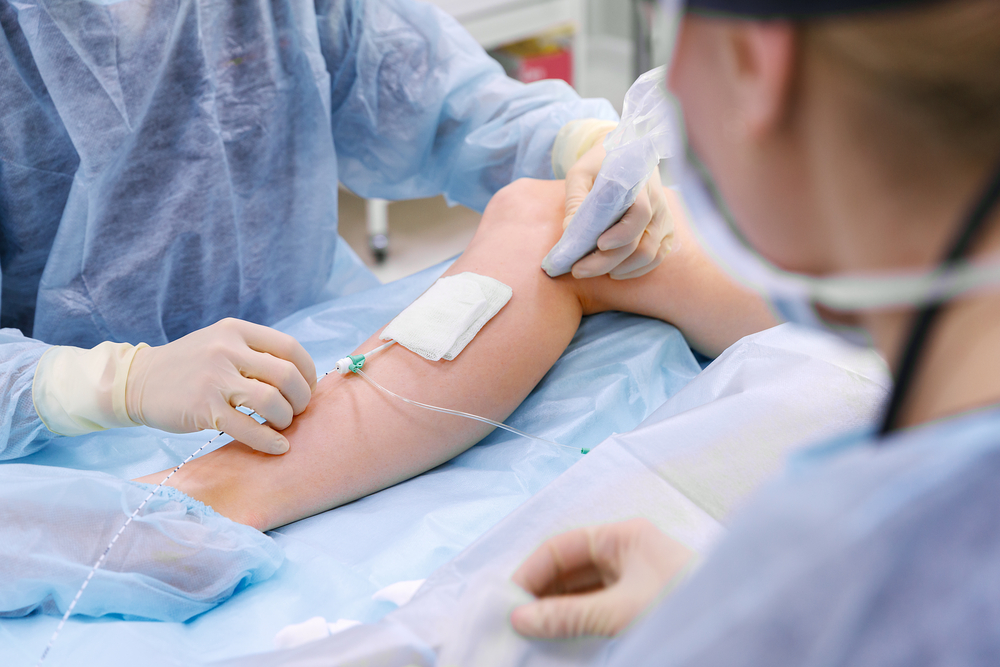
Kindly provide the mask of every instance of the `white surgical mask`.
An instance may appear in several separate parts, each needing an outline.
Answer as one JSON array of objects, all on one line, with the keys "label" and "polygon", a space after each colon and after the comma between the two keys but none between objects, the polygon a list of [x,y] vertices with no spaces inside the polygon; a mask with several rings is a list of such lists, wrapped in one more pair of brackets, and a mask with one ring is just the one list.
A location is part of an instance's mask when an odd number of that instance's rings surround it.
[{"label": "white surgical mask", "polygon": [[784,271],[769,263],[746,242],[731,223],[716,195],[689,158],[681,158],[671,169],[687,209],[691,228],[696,237],[715,262],[742,284],[762,294],[770,303],[778,316],[786,321],[814,329],[833,330],[842,337],[859,344],[867,344],[868,340],[863,331],[850,327],[831,324],[819,317],[809,285],[812,279],[807,276]]},{"label": "white surgical mask", "polygon": [[982,262],[965,262],[959,265],[926,270],[847,274],[818,277],[783,270],[770,263],[751,247],[739,232],[720,199],[687,157],[674,172],[691,215],[692,226],[711,254],[742,282],[761,291],[769,297],[782,315],[794,321],[810,320],[814,323],[820,319],[815,313],[815,305],[835,311],[857,312],[905,307],[919,307],[949,300],[960,295],[1000,284],[1000,258],[994,257]]}]

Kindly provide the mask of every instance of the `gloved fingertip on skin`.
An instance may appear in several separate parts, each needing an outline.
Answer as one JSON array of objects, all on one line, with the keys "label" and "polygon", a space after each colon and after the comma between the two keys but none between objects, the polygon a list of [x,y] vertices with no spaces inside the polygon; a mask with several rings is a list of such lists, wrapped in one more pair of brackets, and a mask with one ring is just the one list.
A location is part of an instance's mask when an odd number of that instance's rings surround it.
[{"label": "gloved fingertip on skin", "polygon": [[572,271],[572,276],[576,279],[581,280],[599,277],[606,274],[608,271],[596,271],[587,269],[575,270]]},{"label": "gloved fingertip on skin", "polygon": [[285,454],[290,448],[288,441],[283,437],[280,436],[265,447],[253,447],[263,453],[276,456]]},{"label": "gloved fingertip on skin", "polygon": [[517,607],[510,613],[510,622],[515,631],[524,636],[537,636],[537,613],[534,604],[526,604]]},{"label": "gloved fingertip on skin", "polygon": [[598,251],[595,251],[581,259],[571,268],[571,275],[576,279],[586,279],[598,277],[607,273],[609,269],[605,269],[601,266],[602,262]]},{"label": "gloved fingertip on skin", "polygon": [[620,239],[613,237],[607,239],[603,236],[598,239],[598,250],[603,251],[608,251],[617,249],[628,245],[631,241],[631,239]]}]

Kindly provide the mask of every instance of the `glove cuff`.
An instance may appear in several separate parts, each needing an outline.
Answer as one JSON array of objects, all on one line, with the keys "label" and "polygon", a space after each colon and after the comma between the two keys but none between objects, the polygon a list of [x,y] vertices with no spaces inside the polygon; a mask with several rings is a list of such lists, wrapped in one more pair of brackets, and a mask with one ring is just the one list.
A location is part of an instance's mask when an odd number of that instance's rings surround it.
[{"label": "glove cuff", "polygon": [[144,343],[136,346],[125,343],[105,342],[90,350],[66,346],[53,347],[42,356],[36,369],[32,387],[32,396],[35,409],[46,428],[59,435],[72,436],[114,428],[140,425],[129,417],[125,403],[127,377],[136,352],[148,346]]},{"label": "glove cuff", "polygon": [[552,167],[555,178],[560,179],[565,178],[570,168],[606,134],[617,127],[617,122],[597,119],[580,119],[569,122],[559,131],[553,144],[552,155]]}]

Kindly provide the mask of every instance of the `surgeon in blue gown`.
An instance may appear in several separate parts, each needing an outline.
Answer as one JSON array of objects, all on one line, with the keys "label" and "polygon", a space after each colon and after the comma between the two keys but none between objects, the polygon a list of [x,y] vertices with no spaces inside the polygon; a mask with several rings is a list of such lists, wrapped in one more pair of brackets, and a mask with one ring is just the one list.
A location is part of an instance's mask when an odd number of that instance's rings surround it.
[{"label": "surgeon in blue gown", "polygon": [[[456,22],[430,5],[409,0],[282,0],[275,2],[0,0],[0,325],[0,459],[18,458],[39,449],[54,437],[142,423],[177,433],[219,428],[263,452],[282,453],[289,445],[279,433],[308,403],[316,372],[301,345],[264,327],[304,307],[372,283],[337,237],[337,182],[365,197],[400,199],[438,195],[481,211],[495,191],[519,177],[561,177],[613,127],[617,116],[606,101],[581,99],[561,81],[525,85],[509,79]],[[605,256],[590,257],[583,276],[618,270],[622,278],[656,265],[665,212],[638,200],[626,239]],[[270,425],[260,425],[233,406],[252,406]]]},{"label": "surgeon in blue gown", "polygon": [[[614,636],[595,663],[621,665],[1000,665],[1000,216],[1000,5],[992,0],[819,0],[687,0],[667,81],[681,104],[690,152],[702,166],[683,170],[679,181],[699,235],[731,271],[764,292],[788,319],[811,326],[859,326],[893,367],[896,383],[880,431],[861,433],[797,453],[785,473],[731,518],[729,534],[685,582],[689,552],[642,519],[578,530],[552,539],[525,562],[513,579],[539,599],[513,611],[513,627],[528,637]],[[538,648],[539,665],[559,652],[548,642]],[[676,588],[641,620],[633,621],[671,586]]]}]

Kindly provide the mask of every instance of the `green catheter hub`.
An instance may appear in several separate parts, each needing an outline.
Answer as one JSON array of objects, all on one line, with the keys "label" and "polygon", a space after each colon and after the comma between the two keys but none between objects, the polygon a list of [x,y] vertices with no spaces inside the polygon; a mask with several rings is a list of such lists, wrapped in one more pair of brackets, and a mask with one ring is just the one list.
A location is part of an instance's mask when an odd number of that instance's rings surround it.
[{"label": "green catheter hub", "polygon": [[335,371],[340,375],[345,376],[349,373],[358,373],[363,367],[368,357],[372,357],[396,343],[390,340],[389,342],[364,354],[350,355],[339,360],[335,366]]}]

